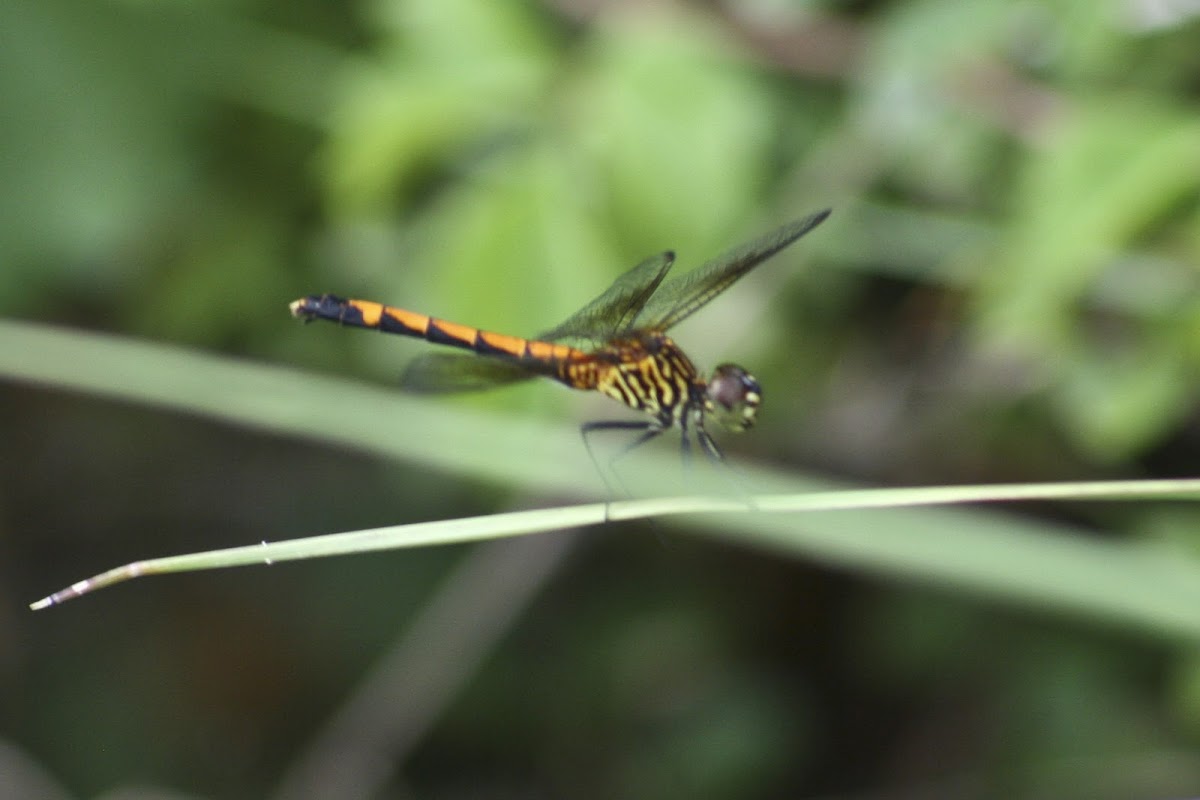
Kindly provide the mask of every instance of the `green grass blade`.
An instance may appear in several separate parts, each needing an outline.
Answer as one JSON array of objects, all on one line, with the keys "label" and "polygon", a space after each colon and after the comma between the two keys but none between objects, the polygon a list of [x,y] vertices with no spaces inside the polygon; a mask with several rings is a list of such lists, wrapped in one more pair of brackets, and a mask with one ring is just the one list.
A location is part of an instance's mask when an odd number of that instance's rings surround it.
[{"label": "green grass blade", "polygon": [[[742,503],[702,498],[669,498],[612,505],[611,518],[688,513],[688,529],[744,544],[848,568],[923,580],[1046,610],[1065,611],[1170,637],[1200,638],[1200,566],[1194,557],[1148,543],[1100,541],[1071,528],[1021,518],[989,509],[936,509],[899,506],[1032,499],[1195,499],[1194,481],[1134,482],[838,491],[828,482],[785,473],[747,469],[751,485],[782,495],[758,498],[759,511],[793,513],[750,513]],[[597,493],[596,480],[575,431],[555,425],[415,400],[396,393],[159,345],[11,323],[0,323],[0,376],[210,417],[229,423],[321,440],[534,490]],[[603,520],[603,506],[595,505],[383,529],[140,562],[93,579],[86,590],[168,567],[193,569],[349,552],[416,544],[445,543],[596,524]],[[637,454],[637,485],[649,493],[665,489],[679,472],[677,452]]]}]

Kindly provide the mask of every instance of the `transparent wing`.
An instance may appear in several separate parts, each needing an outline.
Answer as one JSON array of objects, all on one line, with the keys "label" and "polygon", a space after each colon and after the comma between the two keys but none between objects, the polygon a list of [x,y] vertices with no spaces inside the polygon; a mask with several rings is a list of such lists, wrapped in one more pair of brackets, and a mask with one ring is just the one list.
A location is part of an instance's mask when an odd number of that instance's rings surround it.
[{"label": "transparent wing", "polygon": [[494,388],[533,378],[540,374],[524,365],[475,355],[434,353],[418,357],[409,363],[401,377],[400,385],[403,390],[415,393],[443,393],[477,391]]},{"label": "transparent wing", "polygon": [[555,327],[533,338],[543,341],[556,341],[567,338],[577,338],[601,341],[608,340],[616,333],[630,327],[648,300],[658,287],[674,262],[674,252],[666,251],[643,261],[622,275],[605,291],[577,312]]},{"label": "transparent wing", "polygon": [[[559,325],[534,338],[541,341],[555,341],[566,338],[606,340],[615,332],[627,327],[657,288],[673,263],[674,254],[668,251],[645,260],[621,276],[604,292]],[[410,362],[401,378],[401,389],[417,393],[441,393],[479,391],[517,382],[552,372],[551,364],[521,363],[474,355],[433,353],[419,357]]]},{"label": "transparent wing", "polygon": [[692,314],[760,263],[782,250],[813,229],[827,218],[832,211],[826,209],[790,223],[726,253],[685,274],[664,283],[654,296],[631,321],[636,327],[655,330],[666,330]]}]

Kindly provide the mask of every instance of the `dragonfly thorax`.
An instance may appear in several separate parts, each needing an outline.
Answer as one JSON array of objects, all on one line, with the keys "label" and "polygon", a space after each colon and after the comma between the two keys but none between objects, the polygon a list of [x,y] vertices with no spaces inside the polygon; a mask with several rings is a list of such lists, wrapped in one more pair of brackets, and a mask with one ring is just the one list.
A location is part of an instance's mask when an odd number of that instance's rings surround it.
[{"label": "dragonfly thorax", "polygon": [[671,339],[661,332],[649,331],[627,338],[613,340],[597,350],[569,360],[560,367],[560,380],[577,389],[594,389],[628,406],[656,417],[661,428],[673,427],[691,407],[696,388],[704,386],[693,364]]},{"label": "dragonfly thorax", "polygon": [[743,368],[733,364],[725,363],[716,367],[705,388],[703,402],[704,413],[729,432],[743,432],[754,425],[758,408],[762,398],[761,388],[757,380]]},{"label": "dragonfly thorax", "polygon": [[615,339],[600,349],[564,363],[561,368],[561,380],[578,389],[595,389],[630,407],[643,411],[657,418],[659,426],[664,429],[683,423],[686,416],[709,418],[726,430],[739,433],[753,426],[762,395],[758,381],[741,367],[731,364],[722,364],[715,369],[710,379],[705,382],[691,361],[672,339],[659,331],[647,331],[627,339]]}]

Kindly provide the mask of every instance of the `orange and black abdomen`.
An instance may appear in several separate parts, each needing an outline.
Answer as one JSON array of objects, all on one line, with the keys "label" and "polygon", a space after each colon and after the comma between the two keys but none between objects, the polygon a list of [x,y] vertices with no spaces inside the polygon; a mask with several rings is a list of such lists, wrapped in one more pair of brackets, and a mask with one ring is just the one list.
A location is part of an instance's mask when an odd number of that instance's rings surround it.
[{"label": "orange and black abdomen", "polygon": [[308,296],[289,304],[293,316],[307,320],[323,319],[349,326],[371,329],[424,339],[433,343],[453,346],[483,355],[523,363],[533,367],[541,367],[541,371],[554,371],[558,364],[581,355],[580,351],[568,346],[493,333],[370,301],[343,298],[328,294]]}]

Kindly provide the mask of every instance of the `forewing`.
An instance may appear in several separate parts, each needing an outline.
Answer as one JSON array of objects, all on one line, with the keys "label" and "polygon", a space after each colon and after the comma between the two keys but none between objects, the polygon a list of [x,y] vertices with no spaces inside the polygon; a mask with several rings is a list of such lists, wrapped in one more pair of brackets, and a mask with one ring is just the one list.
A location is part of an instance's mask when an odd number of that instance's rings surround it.
[{"label": "forewing", "polygon": [[666,251],[643,261],[622,275],[605,291],[577,312],[555,327],[538,335],[536,339],[544,341],[556,341],[568,338],[577,338],[603,341],[628,328],[658,287],[674,262],[674,252]]},{"label": "forewing", "polygon": [[[673,263],[674,254],[668,251],[645,260],[619,277],[608,289],[559,325],[534,338],[543,341],[555,341],[567,338],[606,340],[615,332],[626,328],[658,287]],[[444,393],[478,391],[526,380],[541,374],[536,363],[520,364],[509,361],[463,354],[432,353],[416,358],[407,367],[401,378],[401,389],[417,393]],[[549,371],[550,363],[542,365]]]},{"label": "forewing", "polygon": [[535,377],[537,373],[515,363],[472,355],[435,353],[418,357],[409,363],[401,377],[401,388],[412,393],[444,393],[478,391],[514,383]]},{"label": "forewing", "polygon": [[831,212],[827,209],[793,222],[726,253],[685,274],[664,283],[633,321],[636,327],[657,330],[666,330],[692,314],[756,266],[790,245],[825,220]]}]

